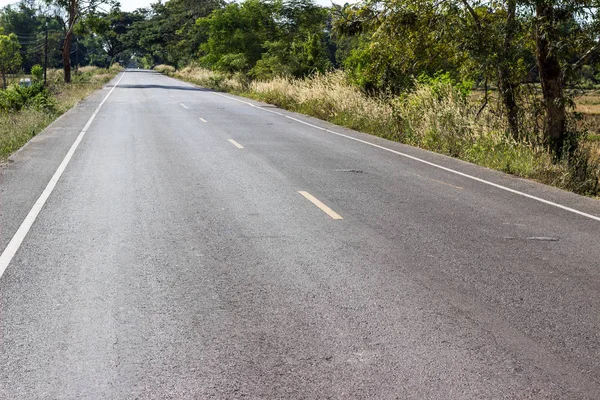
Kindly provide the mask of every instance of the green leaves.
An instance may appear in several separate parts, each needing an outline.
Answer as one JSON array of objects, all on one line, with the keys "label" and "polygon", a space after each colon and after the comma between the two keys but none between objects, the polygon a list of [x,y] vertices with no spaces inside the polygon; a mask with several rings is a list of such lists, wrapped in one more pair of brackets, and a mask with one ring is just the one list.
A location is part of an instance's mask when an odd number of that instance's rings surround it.
[{"label": "green leaves", "polygon": [[294,0],[285,2],[260,0],[247,0],[241,3],[232,3],[220,10],[216,10],[208,17],[197,20],[197,25],[207,34],[207,40],[200,48],[203,55],[200,62],[205,66],[228,72],[242,72],[259,79],[267,79],[274,76],[282,75],[303,76],[316,71],[324,71],[331,67],[331,57],[329,53],[326,28],[327,11],[308,0]]},{"label": "green leaves", "polygon": [[51,109],[54,105],[54,101],[47,91],[41,83],[35,83],[28,87],[12,86],[6,90],[0,91],[0,111],[19,111],[24,108],[32,108],[38,110]]},{"label": "green leaves", "polygon": [[22,60],[19,50],[20,50],[20,45],[17,36],[12,33],[8,35],[3,35],[0,29],[0,73],[3,79],[3,87],[6,88],[6,74],[7,74],[16,70],[20,67]]}]

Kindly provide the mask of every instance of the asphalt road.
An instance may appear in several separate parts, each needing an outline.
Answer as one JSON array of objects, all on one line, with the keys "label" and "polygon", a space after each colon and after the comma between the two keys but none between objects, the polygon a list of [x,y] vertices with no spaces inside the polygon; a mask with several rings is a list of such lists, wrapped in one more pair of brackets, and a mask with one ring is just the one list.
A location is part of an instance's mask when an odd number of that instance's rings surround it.
[{"label": "asphalt road", "polygon": [[[305,399],[345,398],[400,399],[600,398],[600,219],[600,202],[417,149],[365,135],[251,101],[203,90],[148,71],[128,71],[65,115],[12,157],[0,170],[0,248],[6,261],[8,243],[20,242],[0,280],[0,399],[164,399],[242,398]],[[50,194],[44,190],[78,136],[81,140]],[[43,192],[48,196],[36,219],[17,232]]]}]

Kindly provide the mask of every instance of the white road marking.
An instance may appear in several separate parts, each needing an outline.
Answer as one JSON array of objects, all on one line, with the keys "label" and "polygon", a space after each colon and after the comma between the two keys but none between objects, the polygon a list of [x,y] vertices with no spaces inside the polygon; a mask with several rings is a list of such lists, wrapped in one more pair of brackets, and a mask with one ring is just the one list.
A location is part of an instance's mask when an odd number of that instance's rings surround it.
[{"label": "white road marking", "polygon": [[414,156],[360,139],[309,123],[273,110],[267,109],[242,100],[219,93],[211,92],[212,94],[227,98],[238,102],[243,103],[255,108],[284,117],[310,127],[358,142],[387,151],[401,156],[460,176],[521,196],[579,215],[596,221],[600,221],[600,217],[595,215],[589,214],[573,208],[569,207],[532,195],[495,183],[446,167],[419,158]]},{"label": "white road marking", "polygon": [[306,191],[299,191],[299,193],[328,215],[333,219],[338,220],[342,220],[343,218],[338,214],[319,200]]},{"label": "white road marking", "polygon": [[181,103],[180,102],[180,107],[181,105],[184,109],[188,110],[186,109],[189,109],[185,104]]},{"label": "white road marking", "polygon": [[201,117],[198,119],[202,122],[207,123],[207,120]]},{"label": "white road marking", "polygon": [[238,148],[241,149],[245,148],[244,147],[234,140],[232,139],[228,139],[228,141]]},{"label": "white road marking", "polygon": [[6,247],[0,256],[0,277],[2,276],[25,238],[47,200],[53,191],[56,185],[67,166],[85,134],[96,117],[98,113],[104,104],[123,78],[125,74],[124,71],[120,78],[98,106],[79,134],[55,172],[44,190],[35,203]]}]

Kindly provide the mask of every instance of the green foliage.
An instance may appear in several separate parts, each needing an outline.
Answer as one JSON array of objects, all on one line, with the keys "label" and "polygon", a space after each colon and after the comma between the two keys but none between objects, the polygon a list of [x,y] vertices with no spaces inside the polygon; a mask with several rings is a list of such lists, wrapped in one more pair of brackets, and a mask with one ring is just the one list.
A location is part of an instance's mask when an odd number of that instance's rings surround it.
[{"label": "green foliage", "polygon": [[54,102],[46,88],[41,83],[35,83],[28,87],[23,87],[16,85],[10,87],[6,90],[0,91],[0,111],[9,112],[16,112],[21,110],[24,108],[32,108],[37,110],[52,109]]},{"label": "green foliage", "polygon": [[92,64],[102,67],[108,67],[122,55],[127,50],[129,37],[128,34],[135,24],[144,21],[144,16],[139,13],[121,11],[117,4],[107,13],[95,14],[86,19],[85,24],[95,35],[89,39],[88,43],[94,45],[98,51],[92,55]]},{"label": "green foliage", "polygon": [[20,45],[17,36],[12,33],[8,35],[3,35],[0,29],[0,75],[2,75],[3,81],[3,87],[6,87],[6,75],[20,67],[22,59],[19,51],[20,49]]},{"label": "green foliage", "polygon": [[247,0],[242,3],[231,3],[224,8],[213,12],[209,17],[197,20],[198,27],[207,34],[207,41],[199,47],[203,55],[201,59],[202,65],[225,72],[242,72],[260,80],[280,75],[303,76],[316,72],[322,72],[330,68],[332,64],[328,50],[325,28],[327,17],[327,11],[308,0],[277,1],[255,0]]},{"label": "green foliage", "polygon": [[440,97],[447,96],[446,91],[448,87],[451,87],[466,101],[471,93],[474,83],[473,81],[465,80],[458,82],[447,72],[438,71],[432,76],[421,74],[416,81],[420,84],[428,86],[432,91]]},{"label": "green foliage", "polygon": [[20,53],[22,60],[22,66],[26,72],[30,70],[31,66],[42,61],[41,54],[39,47],[43,37],[41,34],[41,22],[37,15],[38,11],[37,6],[34,2],[22,1],[16,4],[7,6],[2,10],[0,10],[0,28],[4,28],[5,34],[14,33],[23,38]]},{"label": "green foliage", "polygon": [[464,62],[464,52],[456,38],[463,37],[465,32],[460,29],[464,26],[460,10],[448,3],[436,3],[426,0],[418,1],[388,1],[350,5],[338,9],[334,24],[336,35],[341,40],[351,37],[357,38],[353,47],[345,52],[342,64],[348,72],[353,82],[368,91],[400,93],[411,87],[415,77],[424,74],[431,76],[438,71],[446,71],[456,78],[462,74],[461,67]]},{"label": "green foliage", "polygon": [[206,41],[206,34],[196,24],[197,19],[210,15],[213,10],[223,8],[224,0],[171,0],[163,4],[159,2],[152,4],[150,10],[138,10],[137,13],[142,16],[142,20],[134,22],[127,33],[123,35],[123,41],[127,48],[144,60],[142,64],[146,67],[158,64],[164,63],[181,67],[198,58],[200,45]]},{"label": "green foliage", "polygon": [[43,67],[37,64],[31,67],[31,74],[36,82],[41,82],[43,79]]},{"label": "green foliage", "polygon": [[264,49],[262,44],[277,37],[277,29],[274,18],[282,3],[259,0],[248,0],[241,3],[230,3],[222,9],[216,10],[208,17],[198,20],[198,24],[201,29],[207,32],[208,40],[199,47],[204,56],[200,59],[202,64],[219,70],[232,72],[237,71],[248,72],[261,57]]}]

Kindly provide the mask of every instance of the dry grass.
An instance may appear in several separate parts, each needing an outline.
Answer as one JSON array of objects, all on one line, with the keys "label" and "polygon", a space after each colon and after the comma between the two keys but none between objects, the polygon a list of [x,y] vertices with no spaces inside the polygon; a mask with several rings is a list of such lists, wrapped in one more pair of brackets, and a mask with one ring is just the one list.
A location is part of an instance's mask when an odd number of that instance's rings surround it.
[{"label": "dry grass", "polygon": [[152,69],[160,73],[166,73],[166,74],[170,73],[174,73],[176,69],[172,66],[163,64],[161,64],[156,66]]},{"label": "dry grass", "polygon": [[98,67],[94,66],[82,66],[84,67],[80,67],[78,70],[79,73],[94,73],[98,71],[99,69]]},{"label": "dry grass", "polygon": [[353,129],[379,132],[379,135],[394,140],[400,140],[401,131],[400,126],[394,116],[395,109],[390,102],[383,99],[365,96],[358,88],[347,83],[345,73],[338,71],[333,73],[316,75],[310,79],[299,79],[275,78],[269,81],[254,81],[249,86],[248,91],[251,96],[260,100],[285,108],[309,114]]},{"label": "dry grass", "polygon": [[72,107],[79,101],[86,97],[111,79],[121,69],[114,67],[109,70],[92,67],[82,67],[77,75],[73,75],[73,83],[69,84],[62,83],[63,75],[62,70],[48,70],[48,89],[55,101],[53,108],[41,110],[25,109],[18,112],[0,112],[0,161],[5,159],[62,114]]},{"label": "dry grass", "polygon": [[248,83],[245,77],[241,75],[237,75],[229,76],[206,69],[197,67],[187,67],[183,69],[169,74],[184,80],[203,86],[217,90],[237,93],[241,93],[247,90]]},{"label": "dry grass", "polygon": [[600,92],[596,91],[590,91],[585,93],[581,96],[575,98],[576,111],[586,114],[599,115],[600,113]]}]

